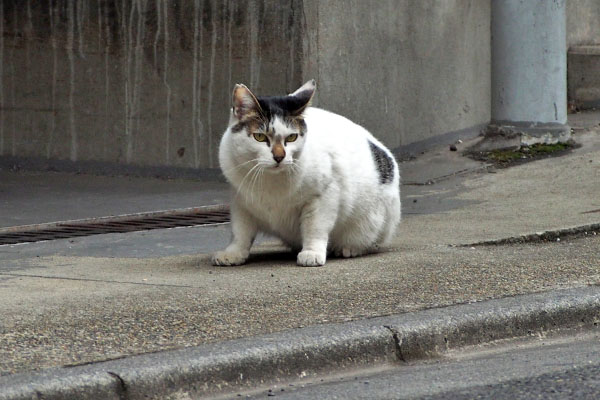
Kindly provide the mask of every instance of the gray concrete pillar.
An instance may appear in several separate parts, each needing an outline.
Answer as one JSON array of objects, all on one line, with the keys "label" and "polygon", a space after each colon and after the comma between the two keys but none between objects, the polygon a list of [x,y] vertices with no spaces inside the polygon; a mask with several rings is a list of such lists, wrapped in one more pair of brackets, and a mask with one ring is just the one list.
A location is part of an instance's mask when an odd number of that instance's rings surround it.
[{"label": "gray concrete pillar", "polygon": [[492,74],[492,97],[491,122],[485,135],[489,137],[500,137],[510,145],[529,145],[537,143],[549,143],[564,142],[570,138],[570,129],[567,124],[566,21],[566,0],[492,0],[491,18]]}]

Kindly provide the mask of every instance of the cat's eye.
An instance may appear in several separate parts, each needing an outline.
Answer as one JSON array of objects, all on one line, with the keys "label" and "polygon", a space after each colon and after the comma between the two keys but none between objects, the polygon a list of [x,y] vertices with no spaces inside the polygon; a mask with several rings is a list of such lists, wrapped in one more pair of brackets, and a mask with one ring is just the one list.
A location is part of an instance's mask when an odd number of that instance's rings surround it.
[{"label": "cat's eye", "polygon": [[258,141],[259,142],[266,142],[268,139],[266,135],[262,133],[256,132],[253,134],[254,139]]},{"label": "cat's eye", "polygon": [[292,135],[288,135],[285,140],[287,142],[293,142],[297,140],[298,136],[298,134],[290,134]]}]

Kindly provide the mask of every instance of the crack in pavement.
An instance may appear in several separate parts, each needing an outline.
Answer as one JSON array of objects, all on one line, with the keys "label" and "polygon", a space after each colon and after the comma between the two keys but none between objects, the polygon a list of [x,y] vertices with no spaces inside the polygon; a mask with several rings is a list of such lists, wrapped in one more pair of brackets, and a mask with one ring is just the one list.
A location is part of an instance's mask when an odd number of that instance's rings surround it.
[{"label": "crack in pavement", "polygon": [[107,373],[113,377],[118,381],[119,387],[117,394],[118,395],[120,400],[125,400],[129,399],[128,392],[128,388],[126,383],[122,377],[121,377],[116,373],[111,371],[107,371]]},{"label": "crack in pavement", "polygon": [[394,340],[396,357],[399,360],[403,362],[407,362],[402,352],[402,350],[401,346],[402,340],[399,336],[397,332],[390,326],[384,325],[383,327],[389,330],[392,334]]}]

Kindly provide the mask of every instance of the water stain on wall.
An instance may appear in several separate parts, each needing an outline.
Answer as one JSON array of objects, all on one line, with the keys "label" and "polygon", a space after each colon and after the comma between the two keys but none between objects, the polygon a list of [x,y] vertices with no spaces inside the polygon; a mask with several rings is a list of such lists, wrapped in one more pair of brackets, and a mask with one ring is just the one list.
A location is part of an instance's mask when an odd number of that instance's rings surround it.
[{"label": "water stain on wall", "polygon": [[[302,1],[236,0],[46,0],[37,1],[0,0],[0,155],[79,161],[93,160],[137,165],[216,168],[218,142],[228,120],[231,90],[234,83],[243,82],[263,93],[289,92],[302,81]],[[190,149],[182,155],[177,153],[180,148]]]}]

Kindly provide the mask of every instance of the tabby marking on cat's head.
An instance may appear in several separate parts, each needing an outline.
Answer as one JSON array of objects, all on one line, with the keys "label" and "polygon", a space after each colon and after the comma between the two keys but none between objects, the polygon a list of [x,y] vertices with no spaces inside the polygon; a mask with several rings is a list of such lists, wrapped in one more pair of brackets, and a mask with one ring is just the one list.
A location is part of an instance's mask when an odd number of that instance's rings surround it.
[{"label": "tabby marking on cat's head", "polygon": [[306,132],[306,124],[303,118],[303,113],[310,103],[316,88],[315,82],[311,79],[295,92],[286,96],[279,96],[257,97],[245,86],[241,84],[236,85],[233,92],[232,124],[231,130],[238,155],[242,162],[253,160],[262,167],[275,172],[281,171],[282,167],[292,166],[301,153],[304,144]]}]

